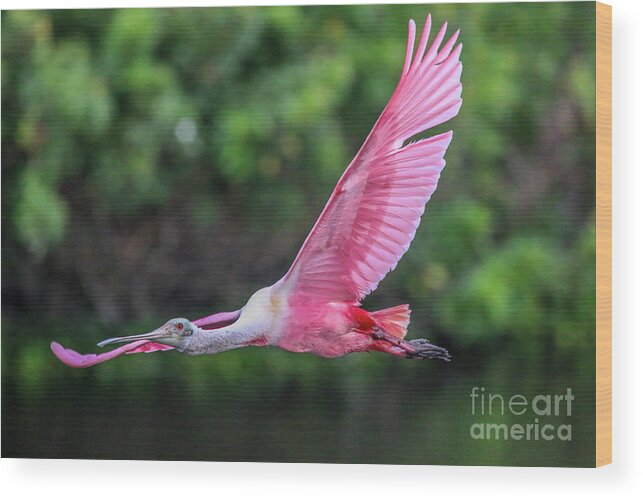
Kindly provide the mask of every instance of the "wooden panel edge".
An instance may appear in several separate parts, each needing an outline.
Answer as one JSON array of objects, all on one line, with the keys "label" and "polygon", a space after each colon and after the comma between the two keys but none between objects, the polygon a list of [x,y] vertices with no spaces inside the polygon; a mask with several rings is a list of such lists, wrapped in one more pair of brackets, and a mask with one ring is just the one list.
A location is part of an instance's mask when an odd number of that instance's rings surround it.
[{"label": "wooden panel edge", "polygon": [[612,102],[612,6],[596,2],[596,9],[596,457],[596,467],[612,463],[612,291],[611,287],[612,277]]}]

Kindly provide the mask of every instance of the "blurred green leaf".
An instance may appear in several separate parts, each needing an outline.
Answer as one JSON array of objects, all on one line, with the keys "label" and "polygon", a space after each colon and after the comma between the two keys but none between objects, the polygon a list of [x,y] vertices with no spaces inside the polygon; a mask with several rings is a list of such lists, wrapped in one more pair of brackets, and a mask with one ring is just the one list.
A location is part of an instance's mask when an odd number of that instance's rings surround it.
[{"label": "blurred green leaf", "polygon": [[15,220],[18,230],[18,235],[38,261],[44,256],[48,247],[59,242],[63,238],[68,214],[67,207],[59,195],[42,181],[38,173],[32,169],[24,171],[19,184],[19,199],[15,212]]}]

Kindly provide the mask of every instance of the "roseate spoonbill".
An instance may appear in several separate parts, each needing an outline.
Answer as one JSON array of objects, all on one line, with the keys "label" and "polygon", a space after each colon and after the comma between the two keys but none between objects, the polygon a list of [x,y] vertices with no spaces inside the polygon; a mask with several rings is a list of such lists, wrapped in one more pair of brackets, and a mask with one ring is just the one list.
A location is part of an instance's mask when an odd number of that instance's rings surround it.
[{"label": "roseate spoonbill", "polygon": [[325,357],[336,357],[353,352],[378,351],[413,359],[451,359],[448,352],[424,339],[404,340],[410,318],[409,305],[401,305],[373,312],[360,308],[360,303],[396,265],[411,243],[427,203],[436,188],[440,174],[445,164],[444,156],[452,137],[451,131],[406,144],[410,138],[456,116],[461,106],[461,44],[456,45],[458,30],[442,46],[448,23],[443,24],[427,51],[431,22],[429,14],[414,56],[415,22],[409,21],[406,55],[401,77],[391,98],[361,148],[336,185],[330,198],[287,273],[274,285],[258,290],[240,310],[215,314],[198,320],[173,319],[151,333],[112,338],[97,344],[127,343],[117,349],[101,354],[82,355],[53,342],[50,347],[60,360],[71,367],[88,367],[124,354],[174,349],[190,355],[212,354],[247,346],[276,346],[292,352],[308,352]]}]

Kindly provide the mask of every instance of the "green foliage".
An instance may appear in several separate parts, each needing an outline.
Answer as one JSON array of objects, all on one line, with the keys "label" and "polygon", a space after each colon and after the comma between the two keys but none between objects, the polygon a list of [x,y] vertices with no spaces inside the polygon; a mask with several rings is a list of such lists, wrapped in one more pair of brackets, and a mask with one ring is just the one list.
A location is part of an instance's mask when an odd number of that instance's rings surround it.
[{"label": "green foliage", "polygon": [[35,170],[25,170],[18,186],[18,201],[15,211],[18,233],[37,261],[43,257],[48,246],[54,245],[63,239],[67,218],[67,207],[56,191],[46,185]]},{"label": "green foliage", "polygon": [[[249,292],[278,278],[285,271],[343,170],[355,153],[394,89],[404,56],[407,18],[424,19],[426,6],[368,6],[5,12],[2,18],[3,192],[4,227],[9,242],[3,250],[3,294],[6,311],[43,306],[53,317],[66,311],[91,313],[104,322],[239,306]],[[371,300],[386,306],[408,300],[414,307],[413,336],[427,328],[457,343],[477,345],[503,338],[518,342],[547,338],[568,352],[592,342],[594,309],[594,16],[591,3],[554,4],[508,7],[501,5],[440,5],[433,8],[434,23],[445,19],[462,29],[464,104],[459,116],[438,130],[455,130],[443,177],[408,255]]]},{"label": "green foliage", "polygon": [[471,341],[480,335],[488,334],[545,335],[551,326],[548,315],[541,312],[555,306],[559,297],[565,290],[560,288],[566,285],[564,253],[550,242],[532,237],[511,239],[506,245],[487,255],[478,266],[469,271],[445,298],[444,320],[449,328],[457,330]]}]

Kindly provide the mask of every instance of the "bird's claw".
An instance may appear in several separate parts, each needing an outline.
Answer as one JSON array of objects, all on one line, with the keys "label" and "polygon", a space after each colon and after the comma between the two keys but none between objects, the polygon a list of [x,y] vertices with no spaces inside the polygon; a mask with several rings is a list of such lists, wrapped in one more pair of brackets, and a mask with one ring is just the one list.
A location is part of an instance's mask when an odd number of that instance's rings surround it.
[{"label": "bird's claw", "polygon": [[414,339],[407,342],[416,350],[412,354],[411,352],[407,353],[407,358],[424,359],[440,359],[448,362],[451,361],[451,356],[446,349],[433,344],[425,339]]}]

